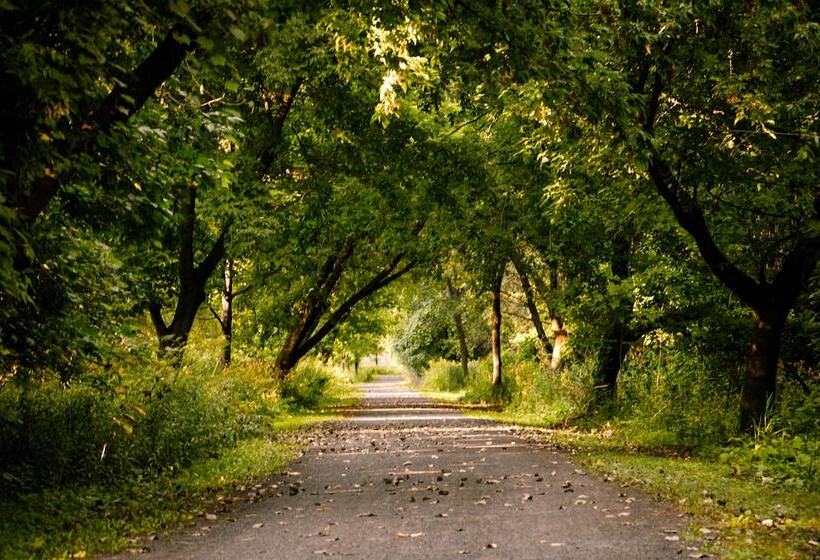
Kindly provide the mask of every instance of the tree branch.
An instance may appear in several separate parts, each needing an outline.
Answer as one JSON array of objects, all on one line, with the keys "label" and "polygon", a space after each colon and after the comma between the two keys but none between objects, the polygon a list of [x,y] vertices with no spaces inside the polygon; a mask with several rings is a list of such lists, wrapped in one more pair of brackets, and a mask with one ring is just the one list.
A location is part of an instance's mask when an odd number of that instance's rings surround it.
[{"label": "tree branch", "polygon": [[254,287],[253,283],[248,285],[238,290],[234,291],[231,297],[232,300],[245,293],[252,290]]},{"label": "tree branch", "polygon": [[[161,83],[170,77],[188,53],[194,48],[196,32],[188,26],[178,24],[173,27],[145,60],[124,79],[122,84],[118,84],[95,111],[86,120],[80,127],[84,135],[74,147],[80,151],[88,149],[95,137],[91,132],[108,130],[114,123],[126,121],[144,105]],[[35,221],[58,191],[61,185],[60,178],[54,174],[44,174],[31,185],[30,191],[19,210],[19,215],[24,222],[30,224]],[[175,38],[182,34],[186,35],[192,40],[187,44],[183,44]]]},{"label": "tree branch", "polygon": [[151,303],[148,307],[150,317],[159,337],[162,338],[168,334],[168,327],[166,324],[162,315],[162,306],[158,303]]},{"label": "tree branch", "polygon": [[395,270],[404,256],[400,254],[369,281],[340,305],[327,319],[322,326],[299,346],[296,351],[297,361],[314,347],[342,321],[349,315],[355,305],[396,280],[414,268],[417,263],[411,262],[397,271]]},{"label": "tree branch", "polygon": [[[112,91],[97,110],[92,114],[84,126],[96,127],[102,130],[106,130],[116,123],[126,121],[143,106],[153,93],[176,69],[185,57],[195,46],[196,31],[189,26],[176,23],[148,57],[119,84]],[[184,44],[176,39],[183,34],[191,40]]]},{"label": "tree branch", "polygon": [[202,290],[213,272],[223,259],[225,254],[225,241],[227,228],[223,228],[213,246],[195,272],[195,277],[198,289]]},{"label": "tree branch", "polygon": [[685,192],[658,153],[653,150],[649,163],[649,174],[656,188],[672,210],[678,222],[694,239],[703,258],[707,265],[723,284],[750,306],[758,307],[766,303],[766,297],[760,285],[731,262],[717,246],[710,232],[703,213],[694,200]]},{"label": "tree branch", "polygon": [[224,323],[219,315],[214,308],[210,305],[208,305],[208,308],[214,317],[218,322],[223,331],[225,327]]}]

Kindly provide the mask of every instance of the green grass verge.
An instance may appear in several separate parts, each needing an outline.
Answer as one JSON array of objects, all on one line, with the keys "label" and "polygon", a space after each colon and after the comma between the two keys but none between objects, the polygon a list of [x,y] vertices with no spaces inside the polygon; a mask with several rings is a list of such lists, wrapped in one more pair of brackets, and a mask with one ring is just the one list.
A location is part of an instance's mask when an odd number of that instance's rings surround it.
[{"label": "green grass verge", "polygon": [[[641,488],[650,494],[673,503],[681,510],[693,515],[689,536],[708,543],[701,549],[729,560],[817,558],[820,553],[820,495],[799,487],[773,483],[765,484],[745,476],[737,476],[737,466],[718,462],[719,446],[687,451],[636,444],[614,429],[597,429],[581,430],[572,427],[545,431],[543,437],[568,449],[580,463],[601,477]],[[555,424],[543,415],[525,414],[503,411],[467,411],[470,415],[523,426],[548,428]]]},{"label": "green grass verge", "polygon": [[191,524],[202,513],[216,508],[220,499],[232,493],[239,487],[272,475],[296,458],[301,447],[299,434],[301,428],[338,418],[334,413],[300,413],[284,416],[274,426],[274,436],[248,439],[212,458],[198,461],[178,472],[173,472],[148,480],[137,478],[115,487],[91,486],[53,489],[25,495],[12,499],[0,496],[0,558],[11,560],[30,558],[83,558],[96,553],[121,551],[135,546],[135,537]]}]

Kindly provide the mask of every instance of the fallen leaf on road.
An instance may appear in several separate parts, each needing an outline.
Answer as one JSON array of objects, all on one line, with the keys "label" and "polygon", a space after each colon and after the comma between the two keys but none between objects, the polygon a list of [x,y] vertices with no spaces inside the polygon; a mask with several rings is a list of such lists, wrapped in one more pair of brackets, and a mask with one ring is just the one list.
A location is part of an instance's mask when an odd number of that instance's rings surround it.
[{"label": "fallen leaf on road", "polygon": [[264,527],[264,523],[263,523],[259,522],[261,523],[256,523],[251,526],[255,529],[258,529]]}]

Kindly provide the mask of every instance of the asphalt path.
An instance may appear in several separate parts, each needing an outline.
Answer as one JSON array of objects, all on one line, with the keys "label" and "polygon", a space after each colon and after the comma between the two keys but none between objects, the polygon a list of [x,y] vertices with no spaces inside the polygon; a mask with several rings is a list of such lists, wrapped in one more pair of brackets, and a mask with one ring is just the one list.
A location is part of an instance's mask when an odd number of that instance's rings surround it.
[{"label": "asphalt path", "polygon": [[[687,520],[670,505],[657,502],[639,491],[590,476],[565,453],[531,431],[465,416],[456,409],[430,402],[408,388],[399,377],[384,376],[361,386],[363,399],[345,420],[325,425],[311,437],[304,455],[284,472],[243,491],[217,512],[203,514],[194,527],[140,543],[139,558],[217,560],[322,558],[326,556],[369,559],[452,558],[538,559],[671,559],[701,556],[696,547],[681,537]],[[133,551],[116,558],[134,558]]]}]

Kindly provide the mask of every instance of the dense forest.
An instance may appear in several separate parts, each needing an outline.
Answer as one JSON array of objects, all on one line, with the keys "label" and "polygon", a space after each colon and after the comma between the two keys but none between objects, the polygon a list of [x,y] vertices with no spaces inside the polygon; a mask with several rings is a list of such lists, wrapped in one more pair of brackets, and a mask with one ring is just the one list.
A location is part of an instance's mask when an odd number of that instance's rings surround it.
[{"label": "dense forest", "polygon": [[[820,397],[820,6],[807,1],[669,3],[652,0],[305,2],[265,0],[74,1],[0,0],[0,121],[0,477],[2,541],[13,556],[122,548],[125,536],[169,522],[166,514],[145,514],[146,523],[109,524],[84,538],[90,521],[54,522],[71,537],[36,536],[44,506],[74,519],[120,508],[157,508],[131,495],[135,480],[152,488],[151,502],[177,500],[181,487],[192,493],[191,469],[242,452],[257,463],[236,477],[259,475],[278,450],[248,451],[344,390],[331,369],[357,379],[363,358],[389,354],[424,387],[490,405],[520,422],[608,433],[627,448],[704,457],[758,487],[788,487],[817,499]],[[816,555],[817,512],[788,529]]]}]

